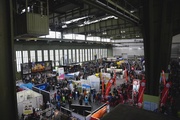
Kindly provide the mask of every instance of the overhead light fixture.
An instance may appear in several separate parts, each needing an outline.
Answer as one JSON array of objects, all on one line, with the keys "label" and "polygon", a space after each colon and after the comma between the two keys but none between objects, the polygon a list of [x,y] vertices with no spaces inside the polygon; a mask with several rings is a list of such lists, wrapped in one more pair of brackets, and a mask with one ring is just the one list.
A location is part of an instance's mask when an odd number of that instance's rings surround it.
[{"label": "overhead light fixture", "polygon": [[103,35],[106,35],[107,34],[106,30],[104,33],[103,31]]},{"label": "overhead light fixture", "polygon": [[63,28],[67,28],[67,25],[66,24],[61,27]]},{"label": "overhead light fixture", "polygon": [[16,41],[19,41],[19,39],[16,39]]},{"label": "overhead light fixture", "polygon": [[86,35],[89,36],[91,36],[91,34]]},{"label": "overhead light fixture", "polygon": [[118,19],[118,17],[114,17],[114,19]]},{"label": "overhead light fixture", "polygon": [[125,33],[125,30],[121,30],[121,33]]},{"label": "overhead light fixture", "polygon": [[136,11],[132,10],[131,9],[130,13],[134,13]]},{"label": "overhead light fixture", "polygon": [[114,19],[118,19],[118,17],[112,16],[106,16],[108,17],[101,18],[93,21],[89,21],[89,20],[84,22],[84,24],[77,25],[80,27],[91,24],[95,23],[106,20],[114,18]]},{"label": "overhead light fixture", "polygon": [[74,19],[67,21],[61,23],[68,24],[79,21],[80,20],[85,19],[91,16],[84,16],[86,17],[82,17]]},{"label": "overhead light fixture", "polygon": [[125,36],[122,36],[122,38],[125,38]]}]

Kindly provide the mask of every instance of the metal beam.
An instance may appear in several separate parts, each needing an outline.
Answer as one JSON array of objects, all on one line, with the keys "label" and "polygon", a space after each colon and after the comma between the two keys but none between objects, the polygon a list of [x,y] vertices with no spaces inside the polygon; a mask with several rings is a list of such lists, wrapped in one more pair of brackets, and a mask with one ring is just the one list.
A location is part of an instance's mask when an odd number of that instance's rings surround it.
[{"label": "metal beam", "polygon": [[[118,20],[114,19],[110,19],[102,21],[101,21],[91,24],[80,27],[76,26],[75,28],[68,29],[70,28],[65,29],[61,29],[66,33],[71,33],[72,30],[70,29],[73,29],[73,32],[76,33],[81,33],[91,31],[95,31],[104,30],[110,27],[112,28],[113,27],[119,27],[117,26],[121,27],[121,26],[125,27],[124,21],[123,21],[119,19]],[[127,24],[128,26],[132,24]],[[87,31],[84,31],[85,30]]]},{"label": "metal beam", "polygon": [[96,0],[81,0],[85,3],[91,5],[94,7],[95,7],[111,15],[114,15],[121,18],[122,19],[126,20],[132,23],[139,24],[140,20],[135,18],[131,16],[131,17],[127,15],[126,15],[123,13],[114,9],[107,5],[103,3],[98,1],[99,0],[94,1]]}]

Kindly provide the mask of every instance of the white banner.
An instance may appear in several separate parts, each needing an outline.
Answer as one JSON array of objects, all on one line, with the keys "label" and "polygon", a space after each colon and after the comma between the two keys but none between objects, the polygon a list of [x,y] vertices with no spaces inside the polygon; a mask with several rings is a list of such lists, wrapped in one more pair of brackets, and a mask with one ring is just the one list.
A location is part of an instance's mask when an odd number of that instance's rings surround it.
[{"label": "white banner", "polygon": [[59,68],[58,69],[59,79],[61,79],[61,80],[65,78],[64,69],[63,67]]}]

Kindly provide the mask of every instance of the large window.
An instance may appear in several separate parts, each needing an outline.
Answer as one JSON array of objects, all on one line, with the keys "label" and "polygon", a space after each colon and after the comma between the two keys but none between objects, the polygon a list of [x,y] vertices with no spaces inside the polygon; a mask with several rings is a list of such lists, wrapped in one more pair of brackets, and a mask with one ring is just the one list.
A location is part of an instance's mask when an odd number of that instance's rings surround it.
[{"label": "large window", "polygon": [[93,60],[95,60],[95,54],[97,57],[96,50],[96,49],[93,49]]},{"label": "large window", "polygon": [[80,54],[79,53],[79,49],[76,49],[76,62],[79,62],[79,58]]},{"label": "large window", "polygon": [[103,57],[107,57],[107,49],[103,49]]},{"label": "large window", "polygon": [[93,49],[91,49],[91,60],[93,60]]},{"label": "large window", "polygon": [[97,59],[99,59],[99,53],[97,48],[96,51]]},{"label": "large window", "polygon": [[91,49],[88,49],[88,59],[90,62],[91,58]]},{"label": "large window", "polygon": [[23,51],[23,63],[28,63],[28,51]]},{"label": "large window", "polygon": [[105,49],[105,57],[107,57],[107,49]]},{"label": "large window", "polygon": [[72,51],[72,61],[75,62],[76,62],[76,58],[74,57],[76,57],[75,50],[74,48]]},{"label": "large window", "polygon": [[42,51],[41,50],[37,50],[37,60],[38,62],[42,61]]},{"label": "large window", "polygon": [[59,50],[55,50],[55,66],[59,66]]},{"label": "large window", "polygon": [[67,59],[68,59],[67,53],[67,49],[64,49],[64,64],[67,64],[68,63]]},{"label": "large window", "polygon": [[44,50],[44,61],[48,61],[48,50]]},{"label": "large window", "polygon": [[86,61],[88,61],[87,50],[86,48],[84,51],[85,56],[84,54],[85,60]]},{"label": "large window", "polygon": [[72,56],[71,51],[71,49],[69,49],[68,52],[68,62],[71,63],[72,63],[72,59],[71,54]]},{"label": "large window", "polygon": [[80,49],[80,54],[79,52],[80,60],[79,62],[82,62],[82,49]]},{"label": "large window", "polygon": [[16,51],[16,62],[17,68],[17,72],[20,72],[21,70],[22,56],[21,51]]},{"label": "large window", "polygon": [[99,58],[102,58],[101,51],[101,49],[99,49]]},{"label": "large window", "polygon": [[50,60],[52,61],[52,65],[54,68],[54,54],[53,50],[50,50]]},{"label": "large window", "polygon": [[64,61],[63,60],[63,50],[59,50],[59,53],[60,57],[59,55],[60,60],[60,64],[63,65]]},{"label": "large window", "polygon": [[31,62],[35,62],[36,60],[35,54],[35,50],[31,50],[30,52],[30,56]]},{"label": "large window", "polygon": [[83,59],[85,58],[84,55],[84,49],[82,49],[82,62],[86,61]]},{"label": "large window", "polygon": [[101,58],[103,58],[103,49],[100,49],[101,53],[100,56],[101,54]]}]

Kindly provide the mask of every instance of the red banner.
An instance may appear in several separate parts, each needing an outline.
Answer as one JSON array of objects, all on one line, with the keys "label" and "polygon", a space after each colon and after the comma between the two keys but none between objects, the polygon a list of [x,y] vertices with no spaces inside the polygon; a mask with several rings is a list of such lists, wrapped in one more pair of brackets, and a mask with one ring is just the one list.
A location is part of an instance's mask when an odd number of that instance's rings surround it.
[{"label": "red banner", "polygon": [[142,108],[140,107],[142,107],[143,97],[144,92],[146,83],[146,80],[144,78],[142,81],[141,79],[140,85],[138,97],[138,107]]},{"label": "red banner", "polygon": [[162,69],[162,81],[165,87],[166,83],[166,77],[164,71]]},{"label": "red banner", "polygon": [[161,106],[166,104],[167,98],[168,98],[169,88],[170,88],[172,84],[173,83],[169,82],[165,84],[167,85],[164,86],[164,88],[162,92],[160,104]]},{"label": "red banner", "polygon": [[112,84],[116,81],[116,74],[114,74],[114,77],[108,81],[107,87],[106,88],[105,97],[107,97],[108,96],[111,89]]},{"label": "red banner", "polygon": [[128,81],[128,71],[129,70],[125,69],[125,79],[127,83]]}]

